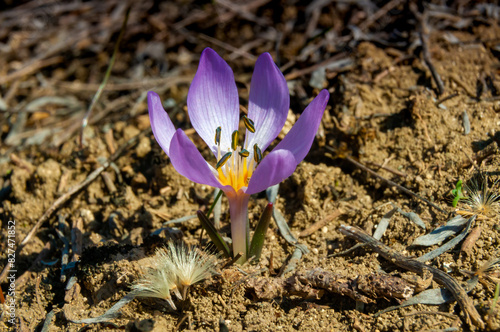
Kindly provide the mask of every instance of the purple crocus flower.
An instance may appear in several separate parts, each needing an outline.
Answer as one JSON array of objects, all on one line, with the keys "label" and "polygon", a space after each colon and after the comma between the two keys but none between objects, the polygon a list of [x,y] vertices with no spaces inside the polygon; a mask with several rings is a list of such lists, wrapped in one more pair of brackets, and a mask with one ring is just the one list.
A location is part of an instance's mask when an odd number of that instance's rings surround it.
[{"label": "purple crocus flower", "polygon": [[244,253],[239,262],[247,261],[247,220],[249,195],[257,193],[284,180],[291,175],[310,149],[329,98],[328,90],[322,90],[319,94],[308,106],[288,134],[270,153],[263,157],[263,153],[280,132],[287,118],[290,100],[288,87],[285,79],[269,53],[264,53],[257,59],[251,83],[248,110],[248,116],[243,117],[246,130],[244,143],[240,145],[238,132],[240,120],[239,100],[233,72],[226,62],[213,49],[207,48],[201,54],[199,67],[189,90],[187,100],[188,112],[192,125],[214,154],[215,158],[211,163],[205,161],[193,142],[189,139],[182,129],[176,129],[162,106],[159,96],[151,90],[148,94],[148,105],[151,125],[156,140],[170,158],[173,165],[178,172],[194,182],[220,188],[227,196],[230,208],[233,254]]}]

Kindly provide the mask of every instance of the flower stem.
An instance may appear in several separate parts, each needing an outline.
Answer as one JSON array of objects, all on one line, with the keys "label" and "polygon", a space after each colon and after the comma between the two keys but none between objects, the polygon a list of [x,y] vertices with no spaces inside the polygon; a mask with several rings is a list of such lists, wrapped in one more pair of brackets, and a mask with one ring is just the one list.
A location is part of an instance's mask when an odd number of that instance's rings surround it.
[{"label": "flower stem", "polygon": [[236,263],[243,264],[247,259],[249,230],[248,219],[248,204],[250,196],[241,191],[236,192],[232,191],[233,192],[226,192],[229,201],[231,222],[231,236],[233,244],[233,256],[237,255],[239,252],[244,253]]}]

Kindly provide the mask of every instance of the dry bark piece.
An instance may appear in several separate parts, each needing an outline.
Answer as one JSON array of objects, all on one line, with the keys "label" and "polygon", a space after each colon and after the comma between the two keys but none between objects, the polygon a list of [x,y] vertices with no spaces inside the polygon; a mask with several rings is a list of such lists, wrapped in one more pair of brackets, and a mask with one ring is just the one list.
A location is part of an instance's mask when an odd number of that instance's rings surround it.
[{"label": "dry bark piece", "polygon": [[374,300],[358,292],[356,285],[356,279],[343,276],[318,268],[300,274],[300,280],[309,283],[315,287],[327,290],[328,292],[343,295],[364,303],[374,303]]},{"label": "dry bark piece", "polygon": [[292,276],[286,279],[286,284],[289,295],[299,296],[305,299],[320,299],[324,293],[324,291],[315,289],[308,283],[302,283],[300,279],[297,275]]},{"label": "dry bark piece", "polygon": [[427,269],[425,269],[422,276],[419,275],[411,272],[407,274],[402,275],[402,279],[406,280],[408,282],[413,285],[415,289],[415,293],[419,293],[430,287],[433,279],[433,276],[431,272]]},{"label": "dry bark piece", "polygon": [[317,290],[306,284],[302,284],[298,279],[296,275],[286,278],[273,278],[261,277],[249,279],[244,286],[248,289],[252,291],[259,300],[271,300],[278,297],[289,296],[294,295],[299,296],[305,299],[320,299],[324,292],[321,290]]},{"label": "dry bark piece", "polygon": [[389,275],[377,273],[367,275],[358,277],[357,284],[358,289],[373,298],[384,298],[407,299],[413,295],[414,289],[408,282],[403,279]]},{"label": "dry bark piece", "polygon": [[261,277],[249,279],[245,284],[246,289],[250,291],[260,300],[270,300],[279,297],[290,296],[294,295],[307,299],[320,299],[325,292],[347,296],[356,301],[367,303],[374,303],[376,298],[381,298],[388,299],[392,298],[399,299],[406,299],[412,296],[414,289],[412,284],[398,277],[386,274],[378,273],[373,273],[368,275],[355,277],[347,277],[320,268],[316,268],[305,272],[297,272],[289,278],[275,278]]},{"label": "dry bark piece", "polygon": [[481,234],[481,230],[482,230],[481,226],[476,226],[476,227],[472,229],[466,238],[463,242],[461,248],[461,252],[463,252],[467,255],[471,254],[474,247]]}]

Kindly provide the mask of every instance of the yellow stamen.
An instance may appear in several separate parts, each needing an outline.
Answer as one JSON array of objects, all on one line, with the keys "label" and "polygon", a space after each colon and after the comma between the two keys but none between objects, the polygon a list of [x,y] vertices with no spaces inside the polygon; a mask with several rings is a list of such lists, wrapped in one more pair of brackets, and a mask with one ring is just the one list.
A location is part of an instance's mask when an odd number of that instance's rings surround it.
[{"label": "yellow stamen", "polygon": [[[240,154],[243,152],[239,146],[238,146],[236,150],[232,153],[228,160],[222,166],[217,169],[219,177],[219,181],[224,185],[229,185],[233,187],[235,191],[239,190],[243,187],[247,187],[251,176],[253,172],[255,164],[253,160],[245,157]],[[229,151],[228,153],[224,156],[228,155]]]}]

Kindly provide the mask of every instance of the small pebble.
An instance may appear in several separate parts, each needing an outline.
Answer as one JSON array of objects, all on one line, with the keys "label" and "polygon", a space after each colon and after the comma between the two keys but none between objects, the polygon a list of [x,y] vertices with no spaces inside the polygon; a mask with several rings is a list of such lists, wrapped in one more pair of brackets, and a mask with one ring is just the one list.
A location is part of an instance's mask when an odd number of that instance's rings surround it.
[{"label": "small pebble", "polygon": [[139,142],[135,150],[138,158],[144,158],[151,150],[151,140],[148,138],[150,137],[142,137]]},{"label": "small pebble", "polygon": [[469,134],[471,129],[470,126],[470,121],[466,110],[464,110],[462,116],[463,123],[464,129],[464,134],[467,135]]},{"label": "small pebble", "polygon": [[86,209],[81,209],[80,211],[80,215],[83,219],[83,221],[87,224],[94,221],[95,220],[94,215],[90,210]]},{"label": "small pebble", "polygon": [[129,140],[134,137],[140,133],[140,131],[137,127],[130,125],[129,125],[125,127],[123,131],[123,138],[128,141]]},{"label": "small pebble", "polygon": [[148,182],[146,178],[141,172],[137,172],[133,178],[131,182],[132,187],[137,188],[147,188]]},{"label": "small pebble", "polygon": [[139,116],[135,119],[137,119],[137,126],[139,130],[144,130],[150,127],[150,119],[148,114],[144,114],[144,115]]}]

